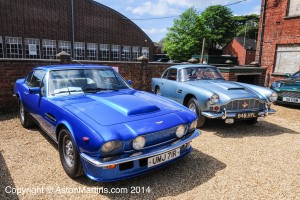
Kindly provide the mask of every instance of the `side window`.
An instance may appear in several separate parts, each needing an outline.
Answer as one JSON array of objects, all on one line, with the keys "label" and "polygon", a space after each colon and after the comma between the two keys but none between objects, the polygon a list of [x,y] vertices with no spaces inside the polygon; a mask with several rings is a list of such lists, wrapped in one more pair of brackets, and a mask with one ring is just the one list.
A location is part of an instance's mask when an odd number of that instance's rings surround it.
[{"label": "side window", "polygon": [[169,70],[166,70],[163,75],[162,78],[167,79],[167,77]]},{"label": "side window", "polygon": [[169,74],[168,72],[167,79],[170,80],[177,80],[177,69],[169,69]]},{"label": "side window", "polygon": [[32,78],[33,72],[33,71],[29,73],[26,79],[26,83],[29,87],[30,86],[30,82]]},{"label": "side window", "polygon": [[35,70],[31,79],[29,86],[32,87],[40,87],[41,85],[42,80],[45,74],[45,71],[41,70]]}]

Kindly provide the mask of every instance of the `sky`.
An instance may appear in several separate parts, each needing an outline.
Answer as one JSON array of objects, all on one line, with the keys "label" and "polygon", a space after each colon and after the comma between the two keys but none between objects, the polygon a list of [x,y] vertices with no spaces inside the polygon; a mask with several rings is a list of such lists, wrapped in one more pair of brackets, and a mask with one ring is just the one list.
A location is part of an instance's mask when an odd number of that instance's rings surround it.
[{"label": "sky", "polygon": [[165,37],[166,33],[168,32],[168,28],[172,27],[174,19],[179,18],[179,15],[189,8],[193,6],[199,13],[209,6],[216,5],[226,5],[242,1],[241,2],[227,7],[232,11],[233,15],[238,15],[259,14],[261,7],[261,0],[151,0],[153,1],[145,0],[94,0],[100,3],[117,11],[131,20],[136,24],[151,38],[153,42],[158,42]]}]

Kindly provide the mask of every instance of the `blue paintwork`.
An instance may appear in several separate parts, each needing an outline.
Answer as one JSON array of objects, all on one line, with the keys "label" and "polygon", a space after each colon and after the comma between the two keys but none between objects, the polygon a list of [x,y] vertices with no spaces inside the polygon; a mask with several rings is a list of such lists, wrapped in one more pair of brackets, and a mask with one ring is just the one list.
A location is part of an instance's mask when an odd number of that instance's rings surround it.
[{"label": "blue paintwork", "polygon": [[[150,151],[154,153],[162,148],[170,148],[175,146],[171,143],[177,139],[173,127],[183,124],[189,126],[197,117],[194,113],[178,103],[169,100],[163,97],[159,97],[150,93],[135,90],[130,87],[116,91],[111,90],[94,93],[86,93],[74,95],[58,96],[48,96],[48,85],[49,73],[53,70],[80,69],[113,69],[107,66],[85,65],[60,65],[56,66],[48,66],[38,67],[33,70],[45,70],[45,95],[28,93],[30,88],[26,83],[26,79],[20,79],[16,81],[15,88],[15,94],[23,104],[25,109],[35,120],[42,129],[47,132],[54,141],[58,142],[58,128],[62,125],[68,128],[74,140],[77,149],[80,155],[86,155],[90,158],[94,158],[95,162],[81,158],[85,173],[89,178],[99,181],[113,181],[138,175],[163,166],[172,162],[186,155],[191,151],[191,147],[186,148],[181,150],[181,154],[179,158],[167,162],[151,168],[146,167],[139,167],[138,162],[140,161],[128,156],[138,151],[133,150],[130,144],[132,140],[141,135],[146,136],[151,133],[151,145],[155,144],[158,146],[153,146],[142,150],[141,153],[145,154]],[[103,158],[100,149],[104,143],[113,140],[117,140],[121,141],[123,145],[117,156],[121,158],[126,157],[126,161],[134,161],[134,167],[128,170],[120,171],[118,167],[115,169],[107,169],[94,165]],[[187,143],[192,139],[201,133],[197,130],[192,130],[192,132],[182,138],[183,143]],[[154,134],[169,129],[174,131],[165,137],[161,137],[160,134]],[[88,143],[83,140],[83,137],[89,137]],[[51,116],[55,116],[55,121],[51,120]],[[160,120],[164,122],[159,125]],[[168,138],[168,142],[163,139]]]},{"label": "blue paintwork", "polygon": [[[199,108],[202,114],[209,114],[208,117],[212,114],[211,118],[221,118],[224,113],[223,110],[214,111],[209,108],[213,107],[225,105],[231,101],[239,99],[241,100],[246,99],[257,99],[262,102],[266,105],[261,111],[265,117],[266,116],[271,103],[268,98],[274,91],[268,88],[244,83],[229,81],[224,80],[224,78],[205,80],[198,80],[185,78],[182,74],[185,74],[181,71],[191,68],[210,68],[218,71],[216,67],[208,65],[192,64],[194,65],[178,65],[170,67],[162,74],[161,78],[152,78],[152,92],[156,92],[157,88],[161,89],[160,90],[160,95],[166,97],[186,106],[187,106],[188,100],[192,97],[196,99],[199,103]],[[171,69],[177,69],[177,80],[168,80],[164,75]],[[209,98],[216,93],[219,97],[219,102],[213,105],[209,104]],[[232,116],[234,116],[235,112],[232,112]],[[239,111],[236,113],[240,113],[244,111]],[[276,111],[272,110],[271,114]],[[221,76],[220,72],[217,73]]]}]

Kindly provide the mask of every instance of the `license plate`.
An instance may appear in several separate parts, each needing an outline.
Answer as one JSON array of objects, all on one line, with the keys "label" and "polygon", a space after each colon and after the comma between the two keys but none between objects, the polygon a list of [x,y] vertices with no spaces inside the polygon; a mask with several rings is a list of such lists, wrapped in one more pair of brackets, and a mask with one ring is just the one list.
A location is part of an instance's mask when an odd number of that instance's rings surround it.
[{"label": "license plate", "polygon": [[152,157],[148,158],[148,168],[151,167],[155,166],[173,159],[180,156],[180,148],[176,148],[178,149],[175,149],[171,151],[165,153]]},{"label": "license plate", "polygon": [[250,112],[248,113],[240,113],[236,114],[236,118],[241,119],[256,118],[257,117],[257,113],[255,112]]},{"label": "license plate", "polygon": [[300,99],[296,98],[284,97],[283,96],[283,101],[296,103],[300,103]]}]

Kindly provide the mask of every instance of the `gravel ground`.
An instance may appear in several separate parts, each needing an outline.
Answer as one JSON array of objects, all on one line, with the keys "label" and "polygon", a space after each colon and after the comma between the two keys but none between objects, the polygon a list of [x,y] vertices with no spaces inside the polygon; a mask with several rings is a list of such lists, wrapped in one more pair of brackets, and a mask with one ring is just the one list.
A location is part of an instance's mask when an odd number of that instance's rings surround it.
[{"label": "gravel ground", "polygon": [[[192,142],[194,150],[189,156],[163,169],[131,179],[112,183],[99,183],[91,181],[84,177],[74,180],[70,179],[64,172],[60,162],[56,145],[48,136],[37,128],[26,130],[20,124],[18,118],[14,115],[0,116],[0,199],[80,199],[84,198],[95,199],[135,198],[152,199],[160,198],[165,199],[300,199],[300,119],[300,108],[274,106],[278,113],[268,117],[265,121],[253,126],[245,123],[239,123],[232,125],[227,125],[220,121],[210,121],[202,131],[202,135]],[[122,194],[107,193],[105,192],[112,189],[117,192],[122,190]],[[6,193],[17,190],[21,194]],[[140,194],[131,193],[135,191]]]}]

